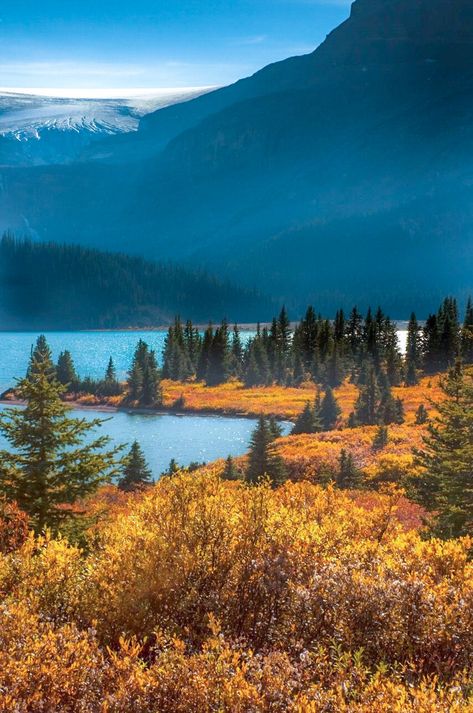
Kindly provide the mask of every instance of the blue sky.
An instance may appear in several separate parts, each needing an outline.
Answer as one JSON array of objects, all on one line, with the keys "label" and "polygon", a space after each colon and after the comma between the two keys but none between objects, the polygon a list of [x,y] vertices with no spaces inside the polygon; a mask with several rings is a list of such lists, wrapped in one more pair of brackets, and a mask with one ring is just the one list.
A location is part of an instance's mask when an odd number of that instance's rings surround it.
[{"label": "blue sky", "polygon": [[268,63],[291,55],[311,52],[332,29],[349,15],[350,0],[38,0],[17,0],[0,6],[0,87],[132,88],[208,86],[225,84],[247,75]]}]

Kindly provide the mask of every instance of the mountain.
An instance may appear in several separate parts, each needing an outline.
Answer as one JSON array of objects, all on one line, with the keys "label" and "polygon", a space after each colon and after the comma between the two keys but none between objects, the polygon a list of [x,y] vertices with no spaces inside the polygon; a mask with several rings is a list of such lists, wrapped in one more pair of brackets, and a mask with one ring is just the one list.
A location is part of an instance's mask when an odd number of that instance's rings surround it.
[{"label": "mountain", "polygon": [[70,163],[78,159],[90,144],[95,144],[105,137],[135,132],[142,116],[157,109],[195,97],[206,89],[151,90],[128,97],[114,98],[76,98],[47,96],[0,90],[0,166],[23,166]]},{"label": "mountain", "polygon": [[144,327],[169,324],[178,313],[197,322],[219,321],[225,316],[234,321],[245,322],[254,321],[262,315],[267,320],[275,309],[273,303],[260,293],[236,287],[228,282],[220,281],[201,271],[193,271],[168,263],[157,263],[126,255],[87,249],[78,246],[17,240],[5,235],[0,241],[0,329],[25,329],[30,330]]},{"label": "mountain", "polygon": [[105,141],[103,155],[86,156],[80,165],[48,169],[1,171],[3,224],[29,225],[39,236],[113,248],[200,265],[248,285],[257,284],[293,305],[312,300],[325,311],[342,304],[383,302],[395,317],[405,316],[415,302],[423,316],[448,291],[462,297],[472,288],[473,248],[473,8],[470,0],[355,0],[349,17],[311,54],[279,62],[236,84],[143,117],[137,133]]}]

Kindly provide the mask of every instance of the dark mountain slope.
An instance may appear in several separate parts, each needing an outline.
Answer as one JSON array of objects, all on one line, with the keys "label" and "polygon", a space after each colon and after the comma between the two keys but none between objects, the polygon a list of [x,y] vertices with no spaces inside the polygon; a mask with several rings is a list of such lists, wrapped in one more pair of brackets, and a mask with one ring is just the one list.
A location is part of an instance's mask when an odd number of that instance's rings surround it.
[{"label": "dark mountain slope", "polygon": [[170,323],[178,313],[197,321],[219,320],[226,316],[230,319],[241,321],[253,321],[263,314],[268,320],[274,308],[270,300],[253,291],[246,291],[201,272],[193,272],[171,264],[160,264],[120,254],[114,254],[72,246],[21,241],[5,236],[0,241],[0,329],[70,329],[156,326]]},{"label": "dark mountain slope", "polygon": [[339,301],[372,300],[384,290],[399,296],[390,309],[401,308],[400,296],[423,293],[428,303],[436,289],[458,292],[471,286],[473,243],[473,6],[464,0],[356,0],[350,17],[311,55],[272,65],[243,82],[147,117],[137,135],[152,137],[157,154],[120,167],[83,164],[64,181],[63,172],[36,173],[32,200],[18,200],[18,191],[32,180],[27,176],[7,175],[3,206],[14,215],[24,214],[41,235],[63,235],[64,239],[83,240],[207,265],[252,284],[256,273],[274,293],[296,301],[319,295],[334,308]]}]

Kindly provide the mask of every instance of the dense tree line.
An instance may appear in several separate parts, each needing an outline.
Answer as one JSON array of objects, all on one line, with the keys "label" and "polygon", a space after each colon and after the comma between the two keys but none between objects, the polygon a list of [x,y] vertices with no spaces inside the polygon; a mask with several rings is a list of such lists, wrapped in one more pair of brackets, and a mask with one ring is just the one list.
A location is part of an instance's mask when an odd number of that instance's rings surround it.
[{"label": "dense tree line", "polygon": [[409,322],[406,356],[402,357],[399,349],[396,324],[379,307],[374,313],[370,308],[364,317],[355,306],[347,317],[342,309],[338,311],[334,320],[325,319],[309,306],[303,319],[292,328],[285,307],[269,326],[257,327],[256,334],[243,345],[238,325],[231,328],[225,320],[217,327],[209,325],[202,335],[190,320],[183,324],[178,317],[168,331],[163,358],[163,377],[175,380],[195,378],[211,385],[222,383],[232,378],[240,378],[247,387],[277,383],[284,386],[295,386],[309,379],[330,388],[340,385],[347,376],[360,385],[364,385],[376,375],[382,393],[388,386],[397,386],[403,383],[414,385],[422,374],[431,374],[445,370],[460,355],[467,364],[473,362],[473,304],[468,302],[464,323],[460,325],[456,300],[446,298],[437,313],[429,316],[422,328],[413,313]]},{"label": "dense tree line", "polygon": [[0,242],[0,287],[2,294],[0,314],[0,326],[4,329],[67,329],[106,328],[168,324],[176,313],[184,313],[196,320],[216,319],[226,314],[240,320],[253,321],[262,314],[271,315],[271,302],[260,294],[217,279],[204,272],[181,267],[168,263],[158,263],[122,254],[103,252],[78,246],[36,242],[16,239],[10,235],[4,235]]}]

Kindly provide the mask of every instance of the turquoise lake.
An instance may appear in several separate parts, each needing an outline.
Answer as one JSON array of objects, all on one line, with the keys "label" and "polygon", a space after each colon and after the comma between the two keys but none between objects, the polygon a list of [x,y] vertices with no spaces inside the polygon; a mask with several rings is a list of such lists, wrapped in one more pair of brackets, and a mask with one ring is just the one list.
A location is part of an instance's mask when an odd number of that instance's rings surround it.
[{"label": "turquoise lake", "polygon": [[[108,413],[80,409],[71,411],[73,416],[90,420],[99,417],[108,419],[96,433],[105,433],[110,436],[114,444],[130,444],[134,439],[138,440],[143,449],[154,476],[158,477],[168,466],[171,459],[175,458],[179,464],[186,466],[194,461],[208,462],[231,455],[236,456],[244,454],[247,450],[251,433],[255,425],[255,420],[251,419],[226,417],[164,414],[142,414],[123,411]],[[284,434],[288,433],[292,425],[287,422],[281,424]],[[8,446],[0,434],[0,449]],[[0,412],[7,408],[0,404]]]},{"label": "turquoise lake", "polygon": [[[81,377],[89,376],[93,378],[100,378],[104,373],[110,356],[113,356],[119,378],[124,378],[130,365],[135,347],[140,338],[147,342],[150,347],[154,349],[160,360],[166,334],[164,331],[81,331],[79,332],[45,332],[55,360],[60,352],[66,349],[71,352],[78,372]],[[13,385],[15,377],[22,377],[26,370],[31,348],[38,336],[37,332],[0,332],[0,392]],[[398,335],[401,351],[405,351],[406,333],[405,329],[400,329]],[[242,341],[254,333],[242,331]]]},{"label": "turquoise lake", "polygon": [[[141,444],[155,476],[165,470],[173,457],[182,465],[186,466],[193,461],[208,462],[231,455],[241,455],[247,451],[250,436],[255,424],[255,419],[234,418],[230,417],[163,414],[141,414],[123,411],[111,413],[83,409],[74,411],[74,415],[89,419],[100,417],[107,419],[100,430],[110,436],[115,444],[130,444],[135,438]],[[124,378],[130,365],[135,347],[140,338],[147,342],[160,359],[165,339],[165,331],[113,331],[107,332],[84,331],[80,332],[45,332],[55,360],[60,352],[67,349],[71,352],[80,377],[100,378],[104,373],[109,357],[113,356],[119,378]],[[31,348],[38,336],[37,332],[1,332],[0,337],[0,392],[14,385],[15,379],[25,374]],[[405,348],[406,332],[402,330],[398,333],[401,350]],[[285,422],[281,424],[284,434],[288,434],[293,424]],[[242,332],[242,340],[249,336],[251,332]],[[0,435],[0,449],[6,445]]]}]

